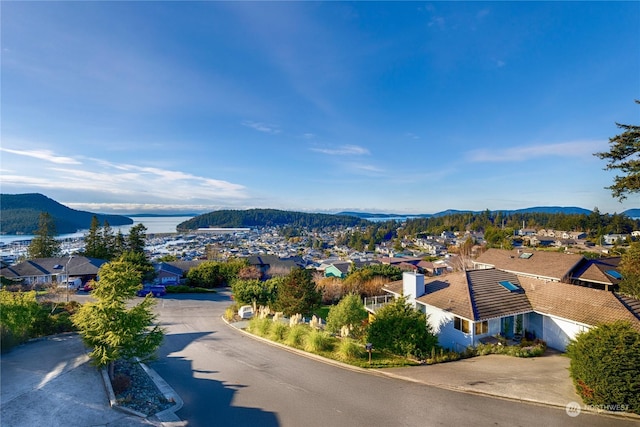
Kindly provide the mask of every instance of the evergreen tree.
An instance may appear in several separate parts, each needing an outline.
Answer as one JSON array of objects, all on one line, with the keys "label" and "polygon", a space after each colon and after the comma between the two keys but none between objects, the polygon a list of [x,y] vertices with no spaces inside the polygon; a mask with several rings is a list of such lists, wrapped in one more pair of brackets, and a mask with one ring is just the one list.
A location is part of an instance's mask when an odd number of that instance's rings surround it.
[{"label": "evergreen tree", "polygon": [[[640,126],[616,123],[617,127],[624,130],[622,133],[609,139],[610,149],[608,152],[604,152],[594,153],[597,157],[608,160],[605,170],[619,170],[624,174],[621,176],[615,176],[613,185],[605,188],[612,190],[612,196],[619,199],[621,201],[626,199],[627,194],[640,192]],[[636,104],[640,104],[640,100],[636,100]]]},{"label": "evergreen tree", "polygon": [[314,282],[310,271],[302,268],[294,268],[291,271],[278,286],[277,290],[276,307],[287,316],[298,314],[309,315],[312,311],[320,306],[322,299],[321,293],[317,288]]},{"label": "evergreen tree", "polygon": [[90,227],[87,233],[84,237],[84,241],[85,247],[84,252],[85,256],[90,257],[97,258],[101,258],[102,249],[102,239],[98,217],[94,215],[91,222]]},{"label": "evergreen tree", "polygon": [[115,237],[108,221],[105,219],[102,229],[102,252],[100,258],[110,260],[114,259],[115,249]]},{"label": "evergreen tree", "polygon": [[147,229],[144,225],[140,223],[132,227],[129,231],[127,246],[128,246],[128,250],[133,252],[144,253],[146,234]]},{"label": "evergreen tree", "polygon": [[155,352],[163,340],[163,330],[155,322],[155,316],[151,308],[155,303],[152,297],[146,297],[141,303],[131,306],[129,302],[141,287],[141,275],[132,264],[122,261],[115,261],[103,265],[99,271],[100,280],[96,284],[91,296],[98,301],[85,303],[72,318],[85,344],[92,349],[90,356],[94,364],[100,367],[107,366],[112,380],[114,372],[114,362],[120,359],[129,360],[135,357],[147,358]]},{"label": "evergreen tree", "polygon": [[39,226],[35,233],[34,237],[28,247],[27,255],[30,259],[39,258],[47,258],[59,256],[60,252],[60,242],[55,239],[56,234],[54,221],[50,214],[46,212],[41,212],[39,216]]},{"label": "evergreen tree", "polygon": [[619,285],[621,293],[640,299],[640,242],[633,242],[626,252],[622,255],[619,267],[622,279]]},{"label": "evergreen tree", "polygon": [[118,261],[125,262],[133,266],[140,275],[143,282],[147,283],[153,281],[156,275],[155,269],[144,253],[130,251],[126,251],[117,259]]},{"label": "evergreen tree", "polygon": [[116,258],[120,257],[125,251],[126,253],[127,244],[125,239],[121,231],[119,229],[116,235],[115,234],[113,249],[113,257]]}]

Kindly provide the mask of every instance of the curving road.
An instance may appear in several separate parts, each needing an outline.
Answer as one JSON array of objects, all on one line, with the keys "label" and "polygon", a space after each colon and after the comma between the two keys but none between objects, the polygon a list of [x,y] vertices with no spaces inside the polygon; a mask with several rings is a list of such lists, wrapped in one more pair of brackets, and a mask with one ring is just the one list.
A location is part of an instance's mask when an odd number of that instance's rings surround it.
[{"label": "curving road", "polygon": [[232,426],[285,426],[289,427],[376,426],[556,426],[583,426],[640,425],[631,421],[584,413],[575,419],[567,416],[564,410],[445,390],[383,376],[349,370],[320,362],[247,337],[224,323],[221,317],[230,300],[227,291],[212,296],[194,295],[167,296],[158,301],[157,311],[167,333],[164,343],[160,350],[160,359],[150,364],[176,391],[184,401],[184,407],[176,413],[189,427]]}]

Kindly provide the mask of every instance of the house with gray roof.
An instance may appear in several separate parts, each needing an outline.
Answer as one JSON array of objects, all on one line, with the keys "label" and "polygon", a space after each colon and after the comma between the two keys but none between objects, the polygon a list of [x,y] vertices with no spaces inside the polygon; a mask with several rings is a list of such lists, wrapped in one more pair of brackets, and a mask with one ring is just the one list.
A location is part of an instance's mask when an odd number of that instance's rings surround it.
[{"label": "house with gray roof", "polygon": [[71,256],[46,258],[38,258],[24,261],[14,265],[3,267],[0,271],[0,275],[13,280],[20,281],[27,285],[40,285],[44,286],[54,283],[62,283],[68,279],[80,278],[84,284],[91,280],[96,278],[100,267],[107,262],[106,260],[75,255]]}]

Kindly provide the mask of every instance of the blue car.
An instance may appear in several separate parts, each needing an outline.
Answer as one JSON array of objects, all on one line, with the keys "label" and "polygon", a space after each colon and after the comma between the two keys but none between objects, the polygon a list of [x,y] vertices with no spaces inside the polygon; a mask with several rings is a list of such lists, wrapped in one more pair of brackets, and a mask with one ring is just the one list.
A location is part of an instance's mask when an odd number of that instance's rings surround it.
[{"label": "blue car", "polygon": [[155,297],[160,297],[166,295],[166,290],[165,286],[159,285],[155,285],[147,286],[145,285],[142,289],[137,292],[137,296],[143,297],[149,294],[151,294]]}]

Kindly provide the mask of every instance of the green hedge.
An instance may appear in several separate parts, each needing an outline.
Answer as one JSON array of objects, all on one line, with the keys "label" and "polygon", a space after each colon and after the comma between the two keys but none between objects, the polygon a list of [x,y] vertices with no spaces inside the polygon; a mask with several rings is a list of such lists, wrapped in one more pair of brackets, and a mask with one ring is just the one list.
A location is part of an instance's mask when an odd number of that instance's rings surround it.
[{"label": "green hedge", "polygon": [[614,322],[616,323],[602,325],[580,334],[567,346],[567,354],[571,358],[570,371],[577,392],[583,399],[586,404],[606,408],[614,408],[628,412],[640,414],[640,332],[634,328],[629,322]]}]

